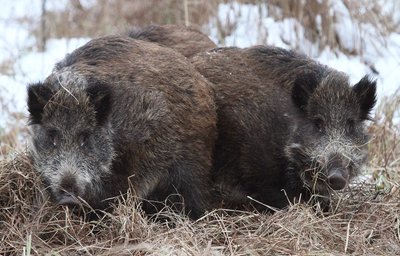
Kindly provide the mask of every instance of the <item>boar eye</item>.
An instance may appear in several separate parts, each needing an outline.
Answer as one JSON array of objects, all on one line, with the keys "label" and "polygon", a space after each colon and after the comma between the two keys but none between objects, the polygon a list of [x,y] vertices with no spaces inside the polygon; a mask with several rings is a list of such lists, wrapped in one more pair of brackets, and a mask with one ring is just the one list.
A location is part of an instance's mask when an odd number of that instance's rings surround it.
[{"label": "boar eye", "polygon": [[349,131],[353,131],[355,128],[355,120],[352,119],[348,119],[346,122],[347,127]]},{"label": "boar eye", "polygon": [[315,127],[319,132],[323,132],[324,128],[324,121],[321,117],[317,117],[313,119],[313,123]]},{"label": "boar eye", "polygon": [[86,131],[85,131],[81,133],[79,137],[79,146],[82,147],[83,147],[89,144],[90,138],[90,132]]},{"label": "boar eye", "polygon": [[55,129],[51,129],[47,130],[47,141],[49,145],[53,147],[57,147],[59,144],[59,140],[58,131]]}]

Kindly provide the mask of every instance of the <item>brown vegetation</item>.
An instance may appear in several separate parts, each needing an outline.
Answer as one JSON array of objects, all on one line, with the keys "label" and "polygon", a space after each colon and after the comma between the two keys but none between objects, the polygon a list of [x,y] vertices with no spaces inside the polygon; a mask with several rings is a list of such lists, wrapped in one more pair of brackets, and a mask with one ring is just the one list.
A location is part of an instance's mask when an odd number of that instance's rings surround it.
[{"label": "brown vegetation", "polygon": [[[78,37],[85,36],[94,37],[118,33],[133,26],[142,26],[152,24],[168,24],[191,25],[199,28],[208,21],[209,15],[215,12],[216,7],[220,0],[202,1],[163,0],[133,1],[126,0],[116,1],[98,0],[95,5],[85,6],[78,0],[68,1],[66,8],[62,11],[46,12],[44,16],[45,22],[45,32],[46,36],[51,38],[68,37]],[[36,35],[41,35],[40,26],[33,30]]]}]

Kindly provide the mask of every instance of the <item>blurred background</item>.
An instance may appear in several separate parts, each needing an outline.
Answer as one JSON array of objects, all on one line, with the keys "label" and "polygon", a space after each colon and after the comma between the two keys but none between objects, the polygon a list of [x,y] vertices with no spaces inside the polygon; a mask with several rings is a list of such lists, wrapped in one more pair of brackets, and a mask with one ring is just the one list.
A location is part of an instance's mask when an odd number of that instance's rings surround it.
[{"label": "blurred background", "polygon": [[231,46],[246,47],[258,44],[267,44],[300,51],[332,67],[348,73],[352,82],[356,82],[366,74],[370,74],[378,80],[379,104],[375,114],[375,122],[384,124],[391,127],[398,124],[400,99],[398,92],[400,85],[400,0],[323,0],[240,0],[234,1],[224,0],[85,0],[16,0],[12,1],[0,0],[1,7],[0,22],[0,156],[25,147],[26,125],[26,85],[43,79],[51,72],[55,63],[67,53],[82,45],[92,38],[105,35],[122,33],[133,26],[142,26],[150,24],[175,24],[190,25],[209,35],[212,40],[220,46]]}]

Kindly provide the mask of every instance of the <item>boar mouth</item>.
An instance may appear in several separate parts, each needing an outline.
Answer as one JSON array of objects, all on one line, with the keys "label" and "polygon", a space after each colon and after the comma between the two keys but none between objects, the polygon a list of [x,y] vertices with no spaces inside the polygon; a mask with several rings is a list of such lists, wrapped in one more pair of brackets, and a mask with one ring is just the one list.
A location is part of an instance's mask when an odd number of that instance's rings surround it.
[{"label": "boar mouth", "polygon": [[71,207],[79,206],[80,204],[79,200],[76,197],[69,193],[64,193],[57,197],[57,203],[58,205],[62,205],[66,206]]}]

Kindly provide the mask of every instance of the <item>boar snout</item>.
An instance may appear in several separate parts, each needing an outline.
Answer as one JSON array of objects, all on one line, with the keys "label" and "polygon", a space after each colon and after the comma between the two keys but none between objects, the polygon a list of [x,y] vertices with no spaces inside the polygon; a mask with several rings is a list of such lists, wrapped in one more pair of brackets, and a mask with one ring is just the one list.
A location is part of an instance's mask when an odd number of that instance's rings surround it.
[{"label": "boar snout", "polygon": [[329,185],[333,190],[339,190],[344,189],[348,182],[349,177],[349,173],[348,169],[349,163],[338,154],[332,154],[329,158],[328,170],[327,175],[327,182]]},{"label": "boar snout", "polygon": [[334,169],[330,171],[328,177],[327,176],[327,181],[330,187],[334,190],[339,190],[344,189],[347,183],[348,177],[348,173],[346,169]]},{"label": "boar snout", "polygon": [[79,200],[77,198],[79,191],[78,186],[77,186],[75,177],[71,174],[69,174],[64,176],[61,182],[59,192],[58,190],[56,201],[59,205],[75,206],[79,204]]}]

